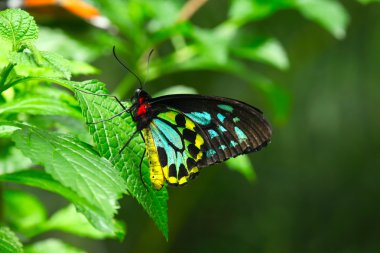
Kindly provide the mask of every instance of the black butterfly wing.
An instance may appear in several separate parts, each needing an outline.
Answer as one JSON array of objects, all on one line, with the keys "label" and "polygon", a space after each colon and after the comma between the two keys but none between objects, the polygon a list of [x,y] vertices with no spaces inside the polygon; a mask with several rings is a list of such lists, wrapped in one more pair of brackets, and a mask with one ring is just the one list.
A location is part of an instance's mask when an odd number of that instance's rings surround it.
[{"label": "black butterfly wing", "polygon": [[267,145],[270,141],[272,133],[271,127],[264,117],[262,112],[258,109],[243,102],[226,98],[187,94],[185,95],[171,95],[159,97],[151,99],[150,103],[152,107],[161,108],[167,108],[178,112],[191,119],[196,125],[196,132],[201,135],[204,140],[201,150],[204,154],[201,159],[197,162],[197,167],[204,167],[239,155],[256,151]]}]

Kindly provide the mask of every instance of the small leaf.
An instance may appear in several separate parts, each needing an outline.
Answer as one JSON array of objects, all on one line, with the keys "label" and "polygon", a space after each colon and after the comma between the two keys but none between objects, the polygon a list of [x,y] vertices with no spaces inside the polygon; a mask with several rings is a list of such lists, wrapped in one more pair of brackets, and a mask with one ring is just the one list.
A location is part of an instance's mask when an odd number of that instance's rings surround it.
[{"label": "small leaf", "polygon": [[[121,173],[127,185],[128,190],[138,201],[150,215],[166,238],[168,237],[167,216],[167,203],[168,195],[165,188],[159,191],[145,188],[140,178],[139,165],[144,152],[145,146],[141,137],[137,134],[131,141],[127,148],[119,155],[117,154],[137,127],[127,112],[111,120],[96,124],[89,125],[90,132],[93,137],[99,152],[103,157],[109,158],[115,158],[113,162],[115,166]],[[76,94],[84,116],[88,122],[95,122],[108,119],[121,111],[122,107],[117,103],[115,99],[110,97],[98,96],[77,91]],[[103,83],[94,80],[75,84],[77,88],[89,92],[100,94],[108,94]],[[145,158],[142,167],[143,180],[149,187],[150,183],[148,162]]]},{"label": "small leaf", "polygon": [[77,118],[81,118],[80,112],[76,110],[63,101],[57,99],[46,97],[37,97],[33,96],[35,97],[30,97],[18,99],[11,102],[0,105],[0,114],[20,113],[24,113],[34,115],[66,115],[71,116]]},{"label": "small leaf", "polygon": [[29,193],[17,190],[8,190],[4,192],[4,216],[9,223],[19,231],[25,234],[32,230],[37,226],[45,222],[47,215],[45,209],[43,205],[36,197]]},{"label": "small leaf", "polygon": [[236,23],[240,26],[248,22],[260,20],[268,17],[274,13],[279,10],[288,8],[293,6],[295,1],[300,1],[298,0],[277,0],[273,1],[255,0],[233,0],[229,12],[229,16],[232,22]]},{"label": "small leaf", "polygon": [[234,24],[230,23],[225,23],[211,30],[202,29],[198,28],[193,30],[193,36],[197,43],[197,47],[199,47],[200,55],[198,56],[211,64],[225,65],[229,59],[228,55],[229,51],[229,46],[231,41],[236,34],[237,28]]},{"label": "small leaf", "polygon": [[64,78],[69,80],[71,76],[71,71],[70,62],[58,54],[50,52],[40,52],[35,49],[32,53],[26,50],[22,52],[12,52],[10,55],[10,62],[16,65],[15,68],[16,73],[20,76],[46,76],[58,78]]},{"label": "small leaf", "polygon": [[63,231],[83,237],[87,237],[95,239],[99,239],[110,238],[115,237],[116,234],[119,239],[123,239],[125,235],[125,230],[120,223],[116,223],[116,228],[121,228],[116,230],[116,233],[109,233],[102,232],[94,228],[88,221],[83,214],[77,212],[77,211],[73,205],[69,205],[69,206],[58,211],[44,223],[40,225],[39,230],[45,232],[53,230],[58,230]]},{"label": "small leaf", "polygon": [[237,156],[239,157],[232,158],[226,161],[226,165],[231,169],[236,171],[242,174],[248,181],[252,182],[256,177],[253,166],[248,156]]},{"label": "small leaf", "polygon": [[6,125],[0,125],[0,138],[3,138],[10,137],[13,133],[14,132],[20,129],[20,128],[16,126]]},{"label": "small leaf", "polygon": [[298,0],[296,5],[298,9],[302,12],[305,17],[314,21],[318,23],[326,29],[338,39],[343,39],[346,33],[346,29],[349,21],[349,16],[347,12],[343,6],[339,1],[327,0]]},{"label": "small leaf", "polygon": [[34,20],[34,18],[24,11],[19,9],[7,9],[0,12],[0,36],[12,42],[14,51],[17,51],[21,45],[25,43],[30,42],[38,38],[38,28]]},{"label": "small leaf", "polygon": [[8,146],[6,150],[0,154],[0,175],[8,173],[12,173],[17,171],[24,170],[32,166],[32,161],[28,158],[23,155],[21,151],[13,146]]},{"label": "small leaf", "polygon": [[17,147],[27,156],[32,159],[35,163],[44,165],[48,173],[63,184],[76,192],[101,210],[104,218],[110,222],[106,224],[98,220],[91,221],[95,227],[103,231],[113,232],[112,218],[118,207],[117,200],[125,190],[125,185],[122,179],[118,173],[107,160],[98,156],[89,146],[69,136],[60,135],[32,127],[23,126],[22,130],[15,133],[13,137]]},{"label": "small leaf", "polygon": [[22,246],[22,245],[19,240],[13,232],[7,227],[0,227],[0,252],[3,253],[22,253],[24,252]]},{"label": "small leaf", "polygon": [[85,62],[79,61],[75,61],[71,60],[69,63],[69,67],[71,74],[76,75],[83,75],[98,74],[99,72],[99,70],[91,65]]},{"label": "small leaf", "polygon": [[243,24],[249,21],[261,19],[266,17],[273,13],[276,8],[273,2],[264,3],[266,1],[250,0],[233,0],[229,12],[229,16],[233,21],[238,23]]},{"label": "small leaf", "polygon": [[278,40],[273,38],[267,39],[259,39],[251,40],[247,43],[245,39],[245,44],[239,47],[233,48],[232,51],[237,55],[244,58],[255,60],[270,64],[282,70],[285,70],[289,68],[289,62],[285,51],[281,44]]},{"label": "small leaf", "polygon": [[48,240],[37,242],[32,245],[25,248],[25,253],[53,253],[51,252],[58,253],[84,253],[86,252],[82,250],[74,247],[65,243],[60,240],[56,239],[46,239]]}]

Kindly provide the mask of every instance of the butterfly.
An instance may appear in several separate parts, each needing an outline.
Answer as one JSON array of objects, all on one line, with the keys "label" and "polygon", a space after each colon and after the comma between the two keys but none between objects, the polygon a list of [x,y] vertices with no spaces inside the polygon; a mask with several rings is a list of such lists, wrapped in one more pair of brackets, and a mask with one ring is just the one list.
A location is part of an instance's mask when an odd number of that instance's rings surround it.
[{"label": "butterfly", "polygon": [[[270,141],[272,133],[271,126],[263,116],[263,112],[252,106],[237,100],[221,97],[187,94],[166,95],[154,98],[140,87],[135,92],[131,100],[131,106],[126,108],[116,96],[102,94],[114,98],[124,110],[107,120],[111,119],[124,113],[129,113],[136,124],[136,130],[121,149],[118,154],[124,150],[135,135],[139,133],[145,142],[146,147],[140,163],[140,177],[141,175],[141,165],[146,152],[149,161],[150,179],[152,186],[158,191],[166,184],[173,186],[181,186],[197,176],[201,168],[209,166],[243,154],[258,151],[267,145]],[[125,66],[141,82],[138,77]],[[118,59],[114,51],[115,58],[122,64]]]}]

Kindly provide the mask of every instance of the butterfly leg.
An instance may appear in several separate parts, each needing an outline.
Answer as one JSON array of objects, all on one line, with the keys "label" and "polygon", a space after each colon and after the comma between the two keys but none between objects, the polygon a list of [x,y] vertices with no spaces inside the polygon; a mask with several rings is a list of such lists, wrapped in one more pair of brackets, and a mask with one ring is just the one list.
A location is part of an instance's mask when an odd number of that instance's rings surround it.
[{"label": "butterfly leg", "polygon": [[137,131],[134,131],[130,137],[120,150],[118,151],[117,155],[112,158],[111,161],[112,162],[115,158],[119,156],[129,144],[133,138],[139,131],[140,130],[135,130]]},{"label": "butterfly leg", "polygon": [[102,120],[94,122],[87,122],[85,123],[89,125],[92,124],[96,124],[108,121],[113,119],[127,112],[129,112],[134,108],[132,107],[128,108],[126,108],[126,109],[118,113],[107,119]]},{"label": "butterfly leg", "polygon": [[[139,168],[140,178],[146,190],[148,190],[148,188],[144,180],[143,181],[142,170],[142,164],[146,153],[146,149],[145,149],[142,156],[140,161]],[[141,133],[140,135],[142,136]]]},{"label": "butterfly leg", "polygon": [[90,92],[76,88],[75,89],[83,93],[97,96],[108,97],[114,98],[117,102],[123,109],[124,110],[120,112],[107,119],[101,120],[102,121],[92,122],[86,122],[86,124],[96,124],[108,121],[113,119],[121,115],[126,112],[130,112],[133,108],[132,105],[130,108],[126,108],[116,96],[108,94],[98,94]]}]

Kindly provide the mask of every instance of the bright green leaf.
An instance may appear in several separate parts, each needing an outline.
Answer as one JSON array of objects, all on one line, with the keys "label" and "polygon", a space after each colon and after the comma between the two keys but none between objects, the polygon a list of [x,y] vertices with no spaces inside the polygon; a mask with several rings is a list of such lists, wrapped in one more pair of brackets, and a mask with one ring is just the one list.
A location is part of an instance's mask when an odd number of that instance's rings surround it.
[{"label": "bright green leaf", "polygon": [[[117,155],[120,150],[134,131],[137,129],[128,112],[123,114],[111,120],[96,124],[89,125],[90,131],[101,155],[109,159],[114,158],[113,163],[119,170],[127,184],[128,191],[136,198],[156,223],[158,227],[166,237],[168,236],[167,217],[167,202],[168,196],[165,188],[159,191],[153,190],[152,188],[146,189],[140,177],[139,166],[141,158],[144,152],[145,146],[139,134],[134,137],[128,146],[121,155]],[[84,115],[88,122],[96,122],[108,119],[123,109],[112,97],[98,96],[77,91],[76,94]],[[107,94],[104,84],[94,80],[77,84],[77,88],[93,93],[102,94]],[[147,159],[145,159],[142,165],[143,180],[150,187],[149,171]]]},{"label": "bright green leaf", "polygon": [[236,171],[240,173],[249,181],[253,181],[256,177],[253,166],[248,156],[239,156],[235,158],[232,158],[226,161],[226,165],[231,169]]},{"label": "bright green leaf", "polygon": [[20,128],[16,126],[6,125],[0,125],[0,138],[3,138],[10,137],[15,131],[20,129]]},{"label": "bright green leaf", "polygon": [[265,18],[269,16],[278,10],[290,7],[295,0],[278,0],[274,1],[260,0],[233,0],[229,12],[229,16],[233,22],[238,23],[236,24],[242,25],[250,21],[254,21],[259,20]]},{"label": "bright green leaf", "polygon": [[8,173],[12,173],[17,171],[24,170],[32,166],[32,161],[28,158],[23,155],[21,151],[13,146],[8,146],[8,148],[3,150],[2,151],[0,155],[0,165],[1,163],[0,171],[0,175]]},{"label": "bright green leaf", "polygon": [[11,53],[10,58],[10,62],[16,65],[15,68],[16,73],[21,76],[47,76],[51,77],[60,78],[70,79],[71,75],[71,71],[70,62],[58,54],[50,52],[40,52],[34,49],[33,54],[27,51],[19,52],[15,52]]},{"label": "bright green leaf", "polygon": [[24,252],[22,246],[22,245],[19,240],[13,232],[7,227],[0,227],[0,252],[3,253],[22,253]]},{"label": "bright green leaf", "polygon": [[232,52],[241,57],[258,61],[270,64],[282,70],[285,70],[289,68],[289,63],[286,52],[279,41],[273,38],[268,39],[259,39],[248,42],[250,43],[245,42],[245,44],[240,47],[233,48]]},{"label": "bright green leaf", "polygon": [[0,12],[0,36],[12,42],[14,51],[18,50],[21,44],[25,43],[30,42],[38,38],[38,28],[34,20],[34,18],[24,11],[19,9],[7,9]]},{"label": "bright green leaf", "polygon": [[296,5],[298,9],[302,12],[305,17],[318,23],[326,29],[338,39],[343,39],[346,33],[346,29],[349,21],[349,16],[347,12],[343,6],[339,1],[329,0],[298,0]]},{"label": "bright green leaf", "polygon": [[17,190],[6,190],[3,195],[4,203],[4,216],[9,223],[19,231],[25,234],[27,234],[29,230],[33,230],[37,226],[44,222],[47,216],[45,209],[43,205],[36,197],[29,193]]},{"label": "bright green leaf", "polygon": [[46,97],[38,97],[32,96],[34,97],[28,97],[12,101],[12,102],[0,105],[0,114],[19,113],[24,113],[34,115],[66,115],[78,118],[81,118],[81,114],[76,110],[63,101],[57,99]]},{"label": "bright green leaf", "polygon": [[51,192],[56,193],[62,196],[71,202],[76,206],[77,210],[84,214],[89,221],[94,225],[99,228],[105,227],[107,231],[114,229],[114,233],[118,235],[122,232],[119,226],[114,226],[114,221],[106,216],[100,206],[96,206],[91,202],[78,195],[77,193],[62,185],[62,184],[55,180],[48,174],[42,171],[32,170],[27,170],[9,174],[5,174],[0,176],[0,181],[8,182],[26,185],[43,189]]},{"label": "bright green leaf", "polygon": [[48,240],[38,242],[33,244],[33,245],[26,247],[25,248],[25,253],[77,253],[84,253],[86,252],[82,250],[74,247],[63,242],[57,239],[46,239]]},{"label": "bright green leaf", "polygon": [[99,72],[99,70],[91,65],[85,62],[74,60],[76,61],[70,61],[69,63],[69,67],[71,74],[76,75],[83,75],[98,74]]},{"label": "bright green leaf", "polygon": [[13,137],[17,147],[27,156],[32,159],[35,163],[44,165],[47,172],[64,185],[73,190],[88,201],[101,210],[104,218],[110,222],[106,225],[100,220],[91,220],[92,224],[97,228],[103,231],[109,232],[113,232],[112,218],[118,207],[117,200],[125,190],[125,185],[119,174],[106,159],[100,157],[87,145],[71,137],[57,134],[32,127],[28,127],[24,126],[22,130],[15,133]]},{"label": "bright green leaf", "polygon": [[45,27],[40,27],[39,37],[35,44],[37,48],[42,48],[46,51],[55,52],[59,52],[59,54],[68,59],[71,59],[75,61],[84,61],[89,62],[95,60],[101,53],[99,49],[93,49],[97,45],[90,44],[85,40],[81,41],[76,39],[61,29],[57,28]]},{"label": "bright green leaf", "polygon": [[[102,239],[111,237],[115,237],[115,234],[102,232],[94,228],[88,221],[83,214],[77,212],[77,211],[73,205],[69,205],[69,206],[58,211],[44,223],[39,227],[39,230],[44,232],[54,230],[58,230],[63,231],[83,237],[87,237],[95,239]],[[117,237],[120,239],[124,238],[125,234],[125,230],[120,223],[116,223],[116,227],[121,227],[115,231],[117,231]]]},{"label": "bright green leaf", "polygon": [[225,23],[212,30],[200,29],[201,28],[194,29],[193,34],[194,39],[197,41],[197,47],[199,47],[199,53],[198,57],[200,57],[211,64],[225,65],[229,58],[228,56],[230,43],[236,34],[237,28],[234,24],[230,23]]}]

